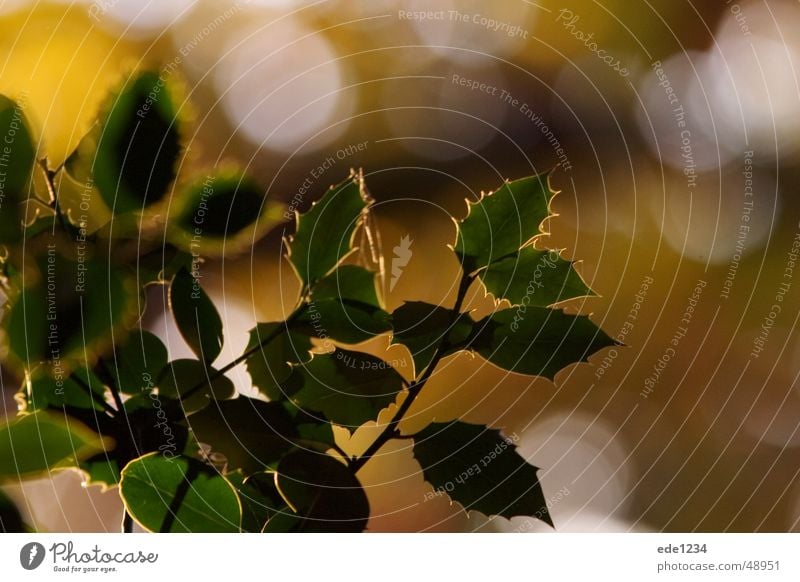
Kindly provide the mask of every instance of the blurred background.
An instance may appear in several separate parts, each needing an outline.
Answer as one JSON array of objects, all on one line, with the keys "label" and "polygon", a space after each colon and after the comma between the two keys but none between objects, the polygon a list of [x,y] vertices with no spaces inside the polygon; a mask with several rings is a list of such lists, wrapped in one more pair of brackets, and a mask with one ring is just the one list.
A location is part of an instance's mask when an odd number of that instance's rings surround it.
[{"label": "blurred background", "polygon": [[[107,90],[136,69],[152,66],[183,87],[187,153],[180,174],[235,161],[262,183],[266,196],[305,208],[352,167],[362,167],[377,205],[375,214],[387,263],[407,236],[412,258],[385,297],[390,310],[407,300],[451,303],[460,267],[446,246],[455,239],[451,219],[466,214],[466,202],[510,179],[553,169],[552,185],[560,191],[542,247],[562,248],[600,297],[570,303],[567,310],[585,313],[628,347],[602,351],[587,364],[562,370],[554,383],[503,372],[465,354],[449,358],[415,404],[406,427],[456,418],[493,425],[517,437],[521,452],[538,468],[558,531],[800,531],[800,343],[796,330],[800,309],[799,225],[800,116],[800,4],[793,0],[655,0],[650,2],[522,0],[487,2],[464,0],[203,0],[114,0],[41,2],[0,0],[0,92],[21,100],[52,163],[61,162],[88,129]],[[543,531],[532,519],[490,520],[433,497],[409,451],[398,444],[360,472],[372,505],[371,531]],[[297,289],[281,256],[282,225],[249,250],[205,263],[205,281],[226,322],[228,360],[242,351],[253,322],[278,318],[289,309]],[[68,471],[40,481],[4,487],[38,529],[53,531],[118,531],[122,509],[118,495],[82,486],[80,475]],[[147,325],[168,341],[173,357],[189,354],[174,327],[156,312]],[[375,429],[367,426],[340,444],[349,451],[362,451]],[[4,376],[4,414],[14,414],[15,379]],[[469,296],[469,306],[479,312],[492,306],[477,286]],[[250,385],[242,367],[230,374],[243,391]],[[374,341],[363,348],[385,355],[387,341]],[[392,358],[407,359],[404,348],[392,347]]]}]

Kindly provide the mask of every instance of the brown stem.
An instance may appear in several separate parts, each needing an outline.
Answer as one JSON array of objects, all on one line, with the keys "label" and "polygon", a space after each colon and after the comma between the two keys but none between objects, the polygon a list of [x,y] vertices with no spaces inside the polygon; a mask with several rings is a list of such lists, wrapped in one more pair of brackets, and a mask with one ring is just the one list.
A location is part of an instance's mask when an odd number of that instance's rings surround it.
[{"label": "brown stem", "polygon": [[244,352],[243,354],[213,373],[206,375],[206,378],[195,385],[186,392],[181,395],[181,399],[187,399],[203,388],[213,383],[213,381],[222,376],[232,369],[246,360],[251,356],[267,345],[279,335],[284,332],[286,328],[304,313],[306,309],[306,304],[302,304],[286,321],[284,326],[277,326],[258,343]]},{"label": "brown stem", "polygon": [[398,425],[422,390],[451,345],[448,338],[450,329],[460,315],[461,309],[468,290],[475,277],[465,273],[462,276],[455,304],[452,310],[447,332],[444,335],[430,363],[425,369],[420,377],[409,386],[407,396],[398,409],[396,414],[379,435],[361,455],[349,464],[354,473],[359,471],[389,440],[399,435]]}]

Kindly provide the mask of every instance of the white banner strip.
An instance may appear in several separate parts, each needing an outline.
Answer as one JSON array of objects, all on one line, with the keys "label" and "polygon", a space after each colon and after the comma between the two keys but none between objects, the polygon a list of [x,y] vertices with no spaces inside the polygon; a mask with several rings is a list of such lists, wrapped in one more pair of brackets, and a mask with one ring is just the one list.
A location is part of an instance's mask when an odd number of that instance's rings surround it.
[{"label": "white banner strip", "polygon": [[234,576],[262,580],[318,580],[326,582],[445,580],[467,581],[508,580],[559,580],[672,581],[683,580],[800,581],[800,536],[793,534],[594,534],[525,535],[503,534],[412,534],[294,535],[290,534],[246,535],[202,534],[0,534],[0,571],[3,580],[30,581],[53,579],[127,581],[185,580],[189,575],[207,581],[230,581]]}]

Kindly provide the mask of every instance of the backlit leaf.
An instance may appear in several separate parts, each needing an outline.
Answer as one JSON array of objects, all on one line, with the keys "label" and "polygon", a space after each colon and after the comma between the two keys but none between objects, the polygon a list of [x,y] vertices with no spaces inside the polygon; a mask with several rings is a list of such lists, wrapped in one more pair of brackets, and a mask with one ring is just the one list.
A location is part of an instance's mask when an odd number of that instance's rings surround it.
[{"label": "backlit leaf", "polygon": [[414,456],[422,467],[425,479],[434,486],[435,494],[445,494],[462,505],[468,511],[474,510],[489,515],[497,515],[509,518],[516,516],[534,516],[552,526],[543,491],[537,476],[537,468],[529,464],[517,452],[513,440],[502,436],[500,432],[484,426],[455,421],[450,423],[434,423],[414,436]]},{"label": "backlit leaf", "polygon": [[469,204],[469,213],[459,225],[458,237],[454,249],[462,263],[465,272],[469,273],[485,267],[491,263],[515,253],[531,239],[541,234],[540,225],[549,215],[549,204],[555,192],[549,189],[547,173],[505,183],[491,193],[483,196],[479,202]]},{"label": "backlit leaf", "polygon": [[196,460],[185,457],[167,458],[155,452],[130,462],[121,473],[120,494],[127,510],[137,523],[149,531],[160,531],[186,533],[230,533],[240,531],[241,508],[235,488],[228,480],[211,468]]}]

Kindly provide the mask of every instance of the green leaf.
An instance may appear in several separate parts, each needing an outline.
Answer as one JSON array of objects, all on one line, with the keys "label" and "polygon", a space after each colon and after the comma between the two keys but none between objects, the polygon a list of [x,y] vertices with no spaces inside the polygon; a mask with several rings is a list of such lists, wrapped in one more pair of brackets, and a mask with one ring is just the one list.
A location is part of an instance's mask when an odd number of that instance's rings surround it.
[{"label": "green leaf", "polygon": [[556,373],[570,364],[588,361],[588,357],[603,348],[618,345],[607,334],[593,324],[588,316],[579,316],[567,314],[560,310],[522,306],[515,309],[503,310],[475,323],[477,333],[471,347],[490,362],[504,369],[522,374],[542,376],[553,380]]},{"label": "green leaf", "polygon": [[15,243],[22,237],[22,210],[19,204],[27,199],[30,186],[30,180],[35,160],[35,147],[28,124],[20,106],[9,98],[0,95],[0,243]]},{"label": "green leaf", "polygon": [[363,179],[359,176],[353,175],[342,183],[332,188],[304,214],[298,214],[296,231],[289,244],[291,262],[304,285],[312,286],[338,265],[353,249],[353,239],[356,228],[361,222],[369,204],[369,198],[364,188]]},{"label": "green leaf", "polygon": [[241,508],[235,488],[227,479],[203,463],[186,457],[165,458],[155,452],[130,462],[121,473],[120,494],[127,510],[134,519],[146,530],[186,533],[229,533],[238,532],[241,520]]},{"label": "green leaf", "polygon": [[106,488],[118,486],[121,476],[121,469],[124,465],[119,463],[115,458],[102,455],[98,455],[80,463],[80,469],[85,475],[85,483],[87,486],[94,485],[99,485]]},{"label": "green leaf", "polygon": [[25,533],[27,529],[17,508],[11,500],[0,490],[0,533]]},{"label": "green leaf", "polygon": [[113,101],[110,109],[101,123],[93,167],[94,181],[107,205],[117,214],[138,211],[161,200],[167,192],[175,176],[176,164],[181,151],[175,104],[168,88],[157,72],[145,70],[128,81]]},{"label": "green leaf", "polygon": [[0,426],[0,480],[16,480],[36,475],[52,469],[75,466],[82,460],[113,446],[113,442],[109,439],[105,440],[77,421],[61,415],[41,411],[17,417]]},{"label": "green leaf", "polygon": [[264,345],[245,360],[245,365],[255,387],[271,400],[280,400],[285,397],[279,385],[289,378],[292,370],[291,365],[306,362],[311,358],[309,351],[313,346],[307,334],[297,333],[288,329],[286,322],[272,322],[270,323],[260,323],[250,331],[250,339],[246,352],[263,342]]},{"label": "green leaf", "polygon": [[76,366],[95,356],[94,349],[107,346],[111,331],[116,329],[119,337],[125,337],[124,327],[135,314],[135,293],[126,272],[110,269],[104,261],[92,259],[74,261],[53,250],[39,260],[39,277],[30,276],[32,282],[13,299],[3,325],[6,329],[10,360],[19,368],[30,370],[45,362],[48,373],[54,376],[67,373]]},{"label": "green leaf", "polygon": [[397,395],[403,388],[404,380],[387,362],[369,354],[340,349],[334,353],[315,355],[311,361],[296,368],[287,383],[286,392],[291,395],[292,402],[304,409],[320,412],[333,422],[348,428],[351,432],[368,421],[377,418],[379,412],[394,401]]},{"label": "green leaf", "polygon": [[537,468],[527,463],[517,452],[512,440],[503,437],[500,432],[483,426],[454,421],[450,423],[434,423],[414,436],[414,456],[422,467],[425,479],[434,486],[437,493],[445,493],[458,502],[468,511],[475,510],[488,516],[497,515],[508,518],[524,515],[536,517],[552,526],[551,520],[541,486],[537,476]]},{"label": "green leaf", "polygon": [[232,400],[216,402],[188,418],[187,422],[197,442],[210,445],[213,452],[226,456],[228,471],[241,469],[246,476],[263,471],[276,462],[294,446],[298,433],[291,416],[280,402],[266,402],[241,396]]},{"label": "green leaf", "polygon": [[247,478],[239,471],[225,475],[236,489],[242,508],[242,516],[241,531],[245,533],[260,533],[270,518],[279,511],[286,511],[288,508],[280,495],[275,484],[274,473],[257,473]]},{"label": "green leaf", "polygon": [[33,378],[29,378],[23,387],[22,391],[27,411],[40,410],[48,408],[61,408],[65,406],[102,411],[103,407],[101,403],[105,401],[106,388],[94,373],[84,368],[79,368],[69,378],[57,377],[52,377],[46,374],[38,374]]},{"label": "green leaf", "polygon": [[571,299],[595,295],[575,270],[572,262],[562,259],[557,251],[539,250],[527,245],[514,254],[490,264],[480,277],[487,290],[498,299],[506,299],[513,305],[523,304],[532,306],[545,307]]},{"label": "green leaf", "polygon": [[198,280],[183,266],[175,275],[172,280],[169,291],[169,304],[174,318],[181,334],[189,346],[200,359],[210,363],[218,357],[222,349],[223,343],[223,324],[215,306],[200,285]]},{"label": "green leaf", "polygon": [[309,448],[321,452],[325,452],[335,447],[335,437],[333,431],[333,427],[329,420],[323,414],[304,410],[290,401],[285,401],[281,403],[288,411],[292,417],[299,436],[298,442],[300,447]]},{"label": "green leaf", "polygon": [[291,531],[331,533],[336,532],[362,532],[366,527],[370,510],[366,495],[357,478],[347,466],[328,455],[303,450],[299,450],[286,456],[278,466],[277,486],[282,496],[299,519],[292,524]]},{"label": "green leaf", "polygon": [[345,343],[352,344],[358,343],[372,339],[377,336],[392,330],[389,315],[382,309],[359,301],[332,299],[324,299],[309,303],[308,308],[298,319],[293,328],[310,336],[324,340],[331,339]]},{"label": "green leaf", "polygon": [[492,193],[485,195],[476,203],[469,203],[469,213],[459,225],[458,237],[454,249],[459,258],[466,273],[471,273],[516,252],[533,238],[541,234],[540,225],[549,215],[549,204],[554,194],[547,184],[548,174],[543,174],[505,183]]},{"label": "green leaf", "polygon": [[124,344],[116,346],[114,363],[109,366],[116,386],[121,392],[128,394],[138,394],[144,391],[148,392],[154,386],[160,372],[166,365],[168,361],[168,355],[167,348],[157,336],[145,330],[136,329],[128,337]]},{"label": "green leaf", "polygon": [[445,350],[445,355],[457,351],[462,348],[472,329],[472,321],[467,314],[461,314],[452,322],[452,311],[446,308],[422,302],[406,302],[391,314],[393,333],[392,343],[405,345],[411,353],[415,367],[415,376],[419,375],[431,362],[438,346],[447,334],[451,348]]},{"label": "green leaf", "polygon": [[331,299],[336,300],[357,302],[375,308],[381,308],[382,306],[378,296],[375,278],[375,273],[357,265],[342,265],[333,272],[318,282],[312,291],[312,300],[317,301]]},{"label": "green leaf", "polygon": [[[195,411],[205,407],[212,399],[223,400],[230,398],[235,394],[235,387],[231,380],[224,375],[217,376],[210,384],[207,380],[216,374],[217,370],[206,366],[198,360],[184,359],[171,361],[161,372],[158,381],[159,394],[168,398],[180,400],[182,405],[187,412]],[[191,391],[203,383],[202,388],[195,391],[187,397],[187,392]]]},{"label": "green leaf", "polygon": [[174,225],[193,236],[220,239],[235,236],[258,219],[266,202],[263,189],[248,176],[241,174],[222,174],[207,176],[189,186],[181,195],[182,207],[175,217]]},{"label": "green leaf", "polygon": [[151,452],[159,452],[172,457],[179,455],[187,448],[188,430],[182,422],[185,414],[180,402],[160,397],[156,392],[131,396],[124,403],[124,423],[104,415],[98,415],[91,411],[72,409],[66,411],[72,416],[78,418],[85,424],[104,436],[108,436],[118,443],[130,443],[129,446],[118,446],[112,451],[107,451],[89,458],[82,462],[80,467],[86,474],[88,484],[100,484],[110,487],[118,484],[121,470],[131,461],[138,457]]}]

